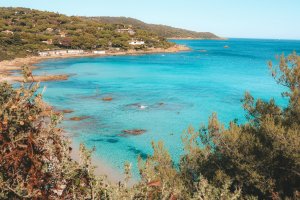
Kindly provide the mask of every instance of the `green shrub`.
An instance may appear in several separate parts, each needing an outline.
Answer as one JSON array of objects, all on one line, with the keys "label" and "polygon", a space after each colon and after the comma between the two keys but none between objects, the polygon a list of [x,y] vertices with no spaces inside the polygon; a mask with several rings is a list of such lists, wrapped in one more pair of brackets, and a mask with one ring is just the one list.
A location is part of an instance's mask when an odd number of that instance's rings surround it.
[{"label": "green shrub", "polygon": [[274,99],[267,102],[256,100],[247,92],[243,101],[247,116],[247,122],[240,125],[232,121],[227,129],[218,121],[216,113],[212,115],[207,126],[203,126],[199,131],[189,128],[183,136],[183,141],[185,152],[181,159],[179,168],[175,166],[168,152],[164,147],[162,142],[153,145],[154,153],[145,160],[139,159],[139,165],[141,180],[130,188],[127,183],[131,177],[130,164],[125,164],[125,183],[111,184],[103,177],[96,177],[91,162],[92,151],[86,149],[84,145],[80,145],[80,163],[73,161],[70,156],[70,149],[68,141],[63,137],[61,129],[57,128],[61,116],[54,113],[52,109],[43,103],[41,94],[37,94],[38,85],[30,84],[31,72],[24,68],[25,83],[18,88],[14,88],[9,84],[0,82],[0,199],[7,199],[151,199],[197,199],[210,200],[225,199],[299,199],[300,176],[300,58],[294,53],[286,58],[282,55],[279,66],[275,67],[270,63],[272,74],[277,82],[287,87],[288,91],[282,94],[290,100],[285,108],[276,105]]},{"label": "green shrub", "polygon": [[[288,91],[282,94],[290,100],[286,108],[282,108],[275,104],[274,99],[267,102],[260,100],[256,100],[247,92],[243,101],[247,116],[248,121],[244,124],[239,125],[232,121],[227,130],[218,122],[216,114],[213,114],[209,121],[209,125],[197,131],[192,130],[188,131],[184,138],[185,148],[187,152],[181,161],[181,173],[186,176],[191,180],[197,180],[201,174],[216,186],[218,186],[228,179],[232,181],[232,187],[241,187],[244,196],[251,195],[257,196],[264,199],[295,198],[299,198],[300,178],[300,79],[300,57],[294,53],[286,58],[282,55],[279,66],[274,67],[270,62],[271,73],[278,83],[287,87]],[[187,183],[188,187],[193,189],[193,185]]]}]

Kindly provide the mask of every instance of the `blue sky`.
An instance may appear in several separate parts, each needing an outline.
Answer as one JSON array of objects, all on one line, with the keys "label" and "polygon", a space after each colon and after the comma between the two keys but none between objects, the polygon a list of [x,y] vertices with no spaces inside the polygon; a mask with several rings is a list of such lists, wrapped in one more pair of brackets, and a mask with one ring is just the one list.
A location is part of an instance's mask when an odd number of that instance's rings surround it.
[{"label": "blue sky", "polygon": [[208,31],[224,37],[262,38],[295,39],[300,39],[300,0],[0,0],[0,6],[13,6],[33,8],[43,10],[53,11],[69,15],[102,16],[123,16],[136,18],[149,23],[162,24],[199,31]]}]

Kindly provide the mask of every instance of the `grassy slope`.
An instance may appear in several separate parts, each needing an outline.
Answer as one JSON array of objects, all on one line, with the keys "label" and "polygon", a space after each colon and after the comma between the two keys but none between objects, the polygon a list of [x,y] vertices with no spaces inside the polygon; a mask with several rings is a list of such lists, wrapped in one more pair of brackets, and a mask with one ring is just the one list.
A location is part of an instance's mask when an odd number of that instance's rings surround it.
[{"label": "grassy slope", "polygon": [[[68,16],[52,12],[48,12],[24,8],[12,8],[0,7],[0,60],[11,59],[17,57],[23,57],[29,55],[36,55],[39,50],[56,49],[83,49],[87,50],[100,49],[108,49],[112,47],[118,48],[125,50],[136,48],[140,48],[140,49],[152,47],[161,48],[167,48],[173,45],[166,40],[166,39],[146,30],[133,28],[136,34],[132,35],[128,33],[118,33],[116,30],[120,28],[127,28],[125,25],[109,24],[73,16]],[[133,47],[128,42],[132,39],[145,40],[145,45]],[[64,33],[64,37],[60,36]],[[49,43],[45,44],[47,40]]]}]

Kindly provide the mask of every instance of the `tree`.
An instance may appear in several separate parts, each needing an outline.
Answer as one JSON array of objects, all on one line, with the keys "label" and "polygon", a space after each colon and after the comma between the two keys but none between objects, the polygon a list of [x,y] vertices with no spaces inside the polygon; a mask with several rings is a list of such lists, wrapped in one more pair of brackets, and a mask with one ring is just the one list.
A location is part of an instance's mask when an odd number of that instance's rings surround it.
[{"label": "tree", "polygon": [[57,126],[61,118],[61,114],[56,114],[50,107],[43,103],[41,94],[36,94],[38,86],[31,83],[32,75],[26,67],[23,72],[25,76],[24,81],[30,83],[29,85],[22,84],[20,88],[15,89],[10,85],[6,83],[0,83],[0,187],[0,199],[82,199],[86,198],[91,199],[109,199],[105,192],[107,188],[104,183],[102,177],[95,177],[91,163],[91,152],[82,145],[80,149],[81,158],[79,163],[72,160],[70,156],[70,150],[68,141],[63,138],[61,131]]},{"label": "tree", "polygon": [[[248,121],[244,124],[239,125],[234,122],[229,123],[229,128],[225,129],[223,125],[219,123],[216,114],[213,114],[207,127],[202,127],[198,132],[191,129],[185,134],[184,141],[187,154],[181,159],[181,172],[191,180],[198,180],[200,173],[217,187],[226,180],[232,180],[232,187],[242,187],[243,196],[252,195],[265,199],[277,199],[290,197],[299,198],[300,178],[300,87],[300,57],[294,53],[287,57],[281,56],[279,65],[274,67],[270,62],[270,67],[273,76],[279,84],[286,86],[288,91],[283,93],[283,96],[288,98],[289,102],[286,108],[280,108],[272,98],[269,102],[265,102],[260,99],[256,100],[247,92],[243,101]],[[189,188],[193,189],[193,185],[186,183]]]}]

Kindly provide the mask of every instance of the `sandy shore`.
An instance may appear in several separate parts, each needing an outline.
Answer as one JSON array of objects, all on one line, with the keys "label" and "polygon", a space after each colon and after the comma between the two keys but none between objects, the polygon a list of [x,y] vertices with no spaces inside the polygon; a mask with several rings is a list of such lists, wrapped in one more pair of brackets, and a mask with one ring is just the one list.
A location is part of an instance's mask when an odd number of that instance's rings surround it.
[{"label": "sandy shore", "polygon": [[[104,162],[94,154],[93,153],[92,160],[92,166],[93,164],[96,168],[95,169],[95,175],[100,176],[105,176],[109,182],[116,184],[120,182],[124,182],[125,175],[119,172],[119,170],[115,169]],[[69,134],[66,134],[66,138],[67,137],[71,139],[71,149],[72,147],[71,155],[72,159],[78,162],[79,162],[80,158],[79,149],[80,144],[75,143],[75,142]],[[128,186],[130,186],[136,183],[138,181],[134,179],[131,179],[129,182]]]},{"label": "sandy shore", "polygon": [[[110,56],[133,55],[151,54],[158,53],[173,53],[183,51],[189,51],[190,49],[183,45],[176,45],[167,49],[160,48],[156,48],[145,50],[139,51],[133,50],[118,52],[109,52],[103,55],[95,54],[91,53],[87,53],[75,55],[66,55],[44,56],[34,56],[23,58],[17,58],[13,60],[6,60],[0,62],[0,81],[6,81],[11,82],[15,81],[19,82],[24,79],[20,76],[12,75],[12,71],[21,70],[24,65],[28,66],[32,70],[36,68],[35,64],[47,59],[64,58],[88,57],[99,57]],[[62,74],[60,75],[52,75],[34,76],[34,81],[37,82],[50,81],[67,80],[70,75],[66,74]]]}]

